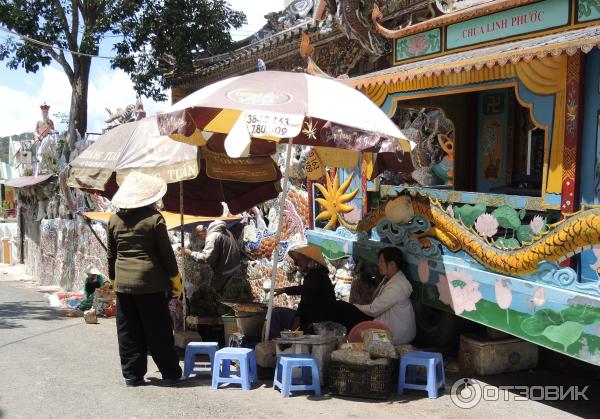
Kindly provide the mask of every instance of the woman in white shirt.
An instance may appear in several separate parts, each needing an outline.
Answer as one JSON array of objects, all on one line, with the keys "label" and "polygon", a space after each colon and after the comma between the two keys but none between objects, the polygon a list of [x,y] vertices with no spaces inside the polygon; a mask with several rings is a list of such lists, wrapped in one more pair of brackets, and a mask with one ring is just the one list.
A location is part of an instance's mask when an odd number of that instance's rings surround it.
[{"label": "woman in white shirt", "polygon": [[402,272],[404,265],[401,251],[394,247],[385,247],[378,252],[378,267],[380,274],[384,277],[381,283],[374,292],[374,298],[371,304],[361,305],[354,305],[365,314],[387,325],[392,332],[394,345],[406,344],[412,341],[416,334],[415,316],[410,298],[413,288]]}]

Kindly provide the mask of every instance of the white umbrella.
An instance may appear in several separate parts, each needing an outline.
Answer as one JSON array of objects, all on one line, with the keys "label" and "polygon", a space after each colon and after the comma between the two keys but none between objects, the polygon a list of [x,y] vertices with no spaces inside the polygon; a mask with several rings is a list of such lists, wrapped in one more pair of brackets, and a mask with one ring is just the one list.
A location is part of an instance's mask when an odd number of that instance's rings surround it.
[{"label": "white umbrella", "polygon": [[205,145],[214,134],[225,134],[224,148],[231,157],[240,157],[250,155],[253,138],[277,142],[283,140],[288,142],[283,191],[281,195],[276,248],[273,255],[273,266],[265,338],[269,331],[275,283],[284,204],[288,185],[292,143],[320,147],[333,147],[365,152],[390,151],[395,152],[412,150],[415,144],[407,139],[393,122],[371,101],[362,93],[337,80],[321,78],[302,73],[262,71],[220,81],[191,94],[157,116],[160,133],[176,140],[201,146]]}]

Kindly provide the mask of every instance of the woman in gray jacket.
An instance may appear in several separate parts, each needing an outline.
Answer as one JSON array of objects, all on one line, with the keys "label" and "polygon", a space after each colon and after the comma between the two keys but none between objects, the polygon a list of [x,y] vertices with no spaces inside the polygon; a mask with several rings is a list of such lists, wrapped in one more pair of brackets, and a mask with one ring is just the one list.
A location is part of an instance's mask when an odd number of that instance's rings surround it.
[{"label": "woman in gray jacket", "polygon": [[203,251],[193,251],[189,249],[180,249],[184,254],[190,256],[200,262],[209,264],[212,268],[214,272],[212,286],[217,292],[222,293],[231,278],[240,268],[240,253],[236,239],[231,232],[227,229],[224,221],[217,220],[211,223],[207,230],[206,241]]}]

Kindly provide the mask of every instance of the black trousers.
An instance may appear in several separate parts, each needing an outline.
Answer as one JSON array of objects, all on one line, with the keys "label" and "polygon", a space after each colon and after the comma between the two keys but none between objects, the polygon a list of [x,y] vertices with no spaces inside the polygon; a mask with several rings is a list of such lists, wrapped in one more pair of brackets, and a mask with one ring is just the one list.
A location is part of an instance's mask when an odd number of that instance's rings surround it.
[{"label": "black trousers", "polygon": [[180,378],[182,372],[179,363],[179,358],[175,350],[173,333],[168,305],[168,300],[165,293],[139,294],[132,294],[116,293],[116,300],[117,313],[116,318],[118,341],[122,372],[125,379],[132,379],[143,378],[147,371],[147,349],[150,348],[151,356],[161,372],[163,379]]}]

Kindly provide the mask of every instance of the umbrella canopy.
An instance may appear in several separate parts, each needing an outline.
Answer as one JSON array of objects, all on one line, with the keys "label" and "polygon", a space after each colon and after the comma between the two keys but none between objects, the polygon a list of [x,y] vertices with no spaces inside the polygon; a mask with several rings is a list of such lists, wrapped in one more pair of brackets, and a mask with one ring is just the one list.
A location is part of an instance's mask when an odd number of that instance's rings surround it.
[{"label": "umbrella canopy", "polygon": [[[81,189],[102,191],[104,196],[112,198],[123,178],[132,171],[138,171],[159,176],[168,183],[167,193],[163,198],[165,210],[179,212],[182,198],[186,214],[213,217],[223,215],[223,201],[228,205],[230,211],[237,214],[249,209],[267,200],[276,198],[281,190],[280,185],[281,174],[275,162],[269,157],[255,157],[232,159],[219,150],[213,152],[207,147],[202,147],[202,151],[198,153],[198,147],[173,141],[169,137],[159,135],[155,116],[118,126],[104,134],[69,165],[68,186]],[[184,181],[182,185],[176,185],[180,181]]]},{"label": "umbrella canopy", "polygon": [[[217,165],[202,158],[198,175],[193,179],[186,180],[179,184],[172,183],[167,185],[167,192],[162,199],[164,210],[174,212],[180,212],[180,205],[182,199],[186,215],[194,216],[217,217],[222,215],[224,209],[222,203],[226,203],[231,213],[238,214],[266,201],[277,198],[281,190],[280,182],[281,174],[275,162],[270,158],[231,159],[221,155],[222,159],[221,164]],[[103,187],[102,195],[111,199],[118,189],[118,185],[113,175]],[[245,181],[238,180],[245,177]]]},{"label": "umbrella canopy", "polygon": [[384,145],[387,151],[410,151],[416,145],[407,139],[393,122],[363,94],[339,81],[321,78],[302,73],[264,71],[226,79],[208,86],[186,97],[169,108],[166,112],[156,115],[160,132],[176,140],[204,146],[213,133],[228,134],[223,143],[228,155],[237,157],[249,155],[253,137],[275,141],[281,138],[293,138],[296,145],[327,146],[358,151],[376,152]]},{"label": "umbrella canopy", "polygon": [[129,172],[136,171],[159,176],[167,183],[171,183],[194,178],[198,175],[197,148],[187,144],[174,142],[165,136],[161,136],[158,131],[156,117],[154,116],[115,127],[101,136],[70,164],[67,184],[71,187],[104,190],[105,185],[114,173],[119,184]]}]

